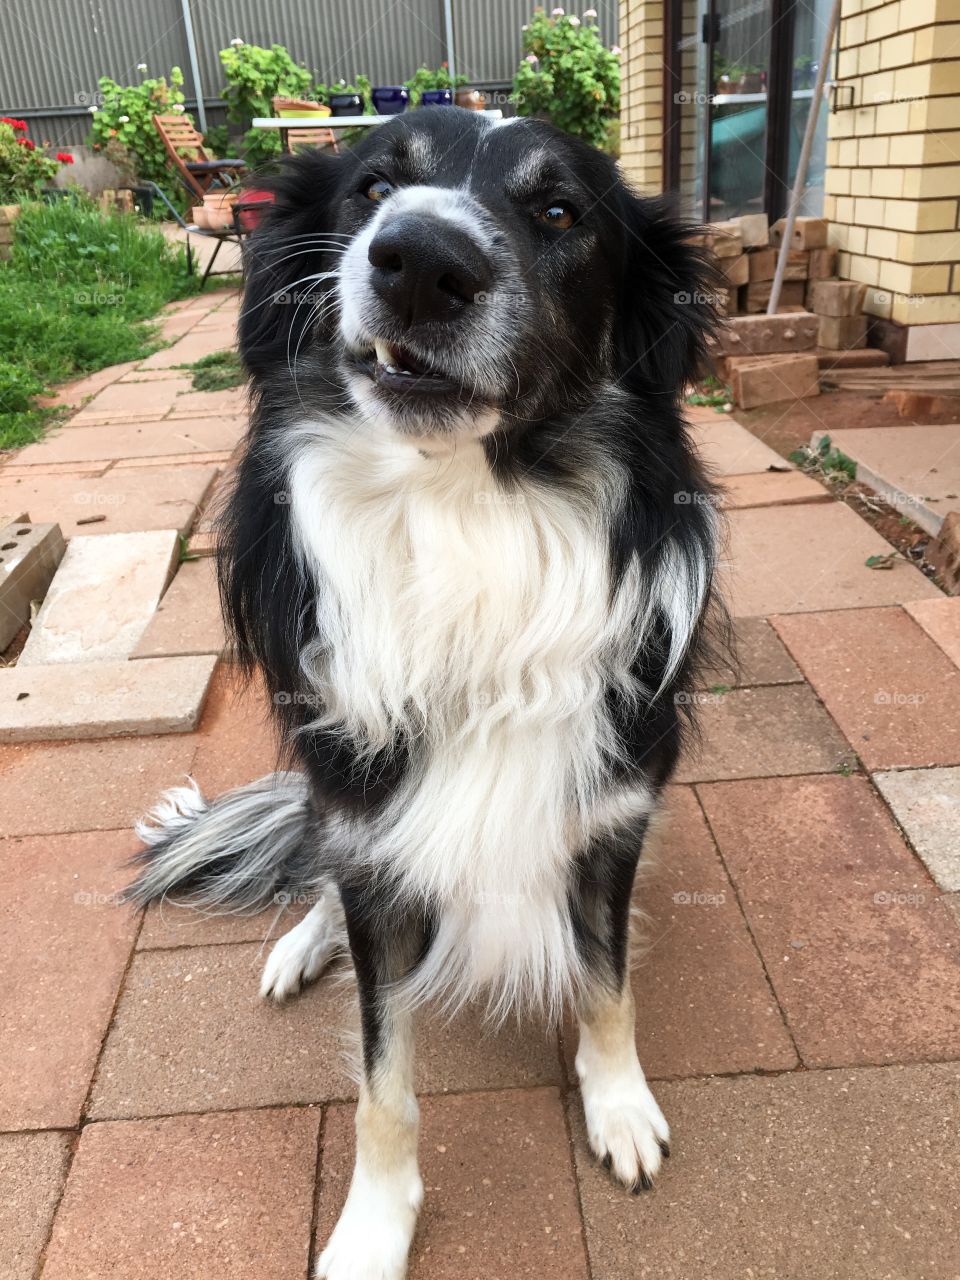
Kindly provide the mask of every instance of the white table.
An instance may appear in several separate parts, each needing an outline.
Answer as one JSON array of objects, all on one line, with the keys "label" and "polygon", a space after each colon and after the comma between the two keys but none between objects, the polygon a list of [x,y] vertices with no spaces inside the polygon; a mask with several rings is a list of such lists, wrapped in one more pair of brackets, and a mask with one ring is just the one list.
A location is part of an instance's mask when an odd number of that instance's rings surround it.
[{"label": "white table", "polygon": [[[252,123],[253,128],[272,129],[280,129],[284,148],[287,144],[287,131],[299,129],[345,129],[359,127],[374,127],[388,122],[396,117],[392,115],[372,114],[368,115],[330,116],[314,113],[301,117],[267,117],[253,118]],[[483,112],[486,117],[495,120],[502,119],[504,113],[499,109],[490,109]],[[410,116],[416,114],[417,107],[399,114]]]}]

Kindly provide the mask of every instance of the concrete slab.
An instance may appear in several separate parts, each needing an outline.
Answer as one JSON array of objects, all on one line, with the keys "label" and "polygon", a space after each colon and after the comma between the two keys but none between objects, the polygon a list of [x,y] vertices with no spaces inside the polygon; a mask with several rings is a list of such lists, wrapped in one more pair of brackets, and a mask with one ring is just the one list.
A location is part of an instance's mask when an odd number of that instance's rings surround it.
[{"label": "concrete slab", "polygon": [[4,1280],[32,1280],[39,1274],[41,1259],[67,1172],[70,1157],[71,1137],[67,1132],[40,1132],[0,1135],[0,1237],[4,1242],[5,1254],[2,1273]]},{"label": "concrete slab", "polygon": [[940,598],[908,603],[904,607],[914,620],[947,655],[960,668],[960,597],[949,597],[941,596]]},{"label": "concrete slab", "polygon": [[16,667],[0,670],[0,743],[99,738],[114,736],[189,732],[196,727],[217,660],[214,656],[190,656],[96,663],[66,663],[57,665]]},{"label": "concrete slab", "polygon": [[228,451],[233,449],[245,433],[247,425],[246,418],[207,418],[151,423],[121,423],[105,426],[92,426],[79,430],[59,430],[22,450],[18,456],[21,465],[58,462],[80,462]]},{"label": "concrete slab", "polygon": [[179,540],[176,530],[114,534],[97,538],[74,537],[53,578],[18,661],[19,668],[57,663],[89,663],[121,660],[129,657],[152,619],[162,595],[175,570],[179,553]]},{"label": "concrete slab", "polygon": [[224,456],[221,452],[211,464],[208,455],[199,454],[186,465],[173,465],[174,458],[141,459],[130,466],[119,464],[104,474],[92,475],[72,473],[46,474],[46,467],[27,467],[12,478],[0,471],[0,504],[18,498],[37,521],[57,521],[65,538],[168,529],[175,529],[186,537],[217,476]]},{"label": "concrete slab", "polygon": [[831,494],[818,482],[798,471],[789,471],[727,476],[722,485],[723,505],[731,509],[739,509],[790,504],[832,501]]},{"label": "concrete slab", "polygon": [[724,476],[765,472],[772,468],[779,470],[793,470],[792,465],[732,418],[716,415],[711,418],[698,418],[691,423],[691,438],[713,475]]},{"label": "concrete slab", "polygon": [[179,654],[222,654],[226,641],[216,577],[215,561],[211,558],[182,562],[132,653],[133,658],[161,657]]},{"label": "concrete slab", "polygon": [[235,342],[235,334],[230,327],[219,325],[215,328],[199,331],[196,327],[169,347],[155,353],[140,364],[141,369],[163,369],[196,362],[202,357],[215,352],[229,349]]},{"label": "concrete slab", "polygon": [[217,416],[233,416],[247,414],[247,390],[243,386],[220,391],[194,391],[189,389],[177,395],[170,405],[168,417],[171,420]]},{"label": "concrete slab", "polygon": [[847,506],[837,502],[732,511],[728,516],[730,539],[721,576],[721,590],[734,616],[766,616],[773,614],[882,605],[939,597],[941,593],[916,567],[900,559],[892,569],[881,571],[867,567],[868,557],[890,555],[891,546]]},{"label": "concrete slab", "polygon": [[[856,462],[858,479],[874,489],[906,516],[932,534],[938,533],[945,516],[950,510],[960,510],[960,428],[953,423],[948,425],[863,428],[830,432],[831,445]],[[812,439],[815,445],[823,433],[817,431]]]},{"label": "concrete slab", "polygon": [[951,892],[960,891],[960,767],[875,773],[873,778],[914,848],[940,887]]}]

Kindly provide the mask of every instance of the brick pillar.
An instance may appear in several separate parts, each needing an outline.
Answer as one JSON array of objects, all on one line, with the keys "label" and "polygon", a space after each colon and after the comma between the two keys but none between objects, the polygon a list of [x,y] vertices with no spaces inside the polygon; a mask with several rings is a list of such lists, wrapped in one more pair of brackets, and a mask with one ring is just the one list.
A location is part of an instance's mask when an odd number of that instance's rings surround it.
[{"label": "brick pillar", "polygon": [[867,285],[866,311],[904,326],[951,324],[957,329],[907,338],[917,349],[906,358],[934,358],[960,352],[960,309],[960,0],[843,0],[838,69],[838,110],[829,116],[825,216],[832,220],[831,237],[839,250],[838,273]]},{"label": "brick pillar", "polygon": [[620,147],[622,168],[627,179],[642,192],[649,193],[662,191],[663,79],[663,0],[620,0],[621,86]]}]

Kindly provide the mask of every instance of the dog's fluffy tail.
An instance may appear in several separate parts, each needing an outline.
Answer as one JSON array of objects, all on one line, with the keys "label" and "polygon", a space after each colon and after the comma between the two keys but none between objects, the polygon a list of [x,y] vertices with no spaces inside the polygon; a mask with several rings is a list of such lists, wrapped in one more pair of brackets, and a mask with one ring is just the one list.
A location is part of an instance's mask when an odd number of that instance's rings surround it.
[{"label": "dog's fluffy tail", "polygon": [[195,783],[168,791],[157,806],[136,825],[136,832],[146,848],[136,857],[142,871],[123,896],[138,907],[173,894],[188,894],[195,905],[232,912],[254,911],[273,905],[284,905],[318,889],[323,881],[317,872],[315,844],[308,837],[313,820],[306,779],[300,773],[282,772],[269,775],[207,803]]}]

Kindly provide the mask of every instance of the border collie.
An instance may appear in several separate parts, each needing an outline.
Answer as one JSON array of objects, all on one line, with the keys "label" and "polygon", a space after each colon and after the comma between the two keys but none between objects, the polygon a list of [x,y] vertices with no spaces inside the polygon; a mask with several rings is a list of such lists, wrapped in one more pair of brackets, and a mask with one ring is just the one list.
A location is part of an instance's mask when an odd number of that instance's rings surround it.
[{"label": "border collie", "polygon": [[668,1128],[638,1062],[627,960],[631,889],[650,817],[679,756],[695,663],[703,652],[717,547],[714,493],[687,439],[681,393],[699,365],[713,320],[707,263],[665,203],[631,194],[609,157],[537,120],[502,121],[451,108],[419,110],[380,126],[343,156],[308,151],[282,161],[269,183],[275,202],[249,243],[239,346],[252,381],[253,423],[221,531],[219,568],[224,606],[240,656],[263,673],[291,767],[208,803],[192,786],[171,791],[138,830],[147,848],[131,899],[141,905],[177,890],[206,905],[249,910],[311,894],[311,912],[274,946],[263,975],[262,994],[282,1000],[318,975],[335,949],[348,946],[358,980],[363,1050],[355,1170],[342,1215],[318,1263],[327,1280],[395,1280],[403,1275],[421,1198],[412,1056],[414,1010],[429,998],[451,1009],[482,995],[494,1017],[535,1005],[555,1017],[569,997],[580,1021],[577,1065],[591,1148],[626,1188],[648,1188],[668,1150]]}]

